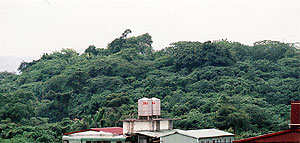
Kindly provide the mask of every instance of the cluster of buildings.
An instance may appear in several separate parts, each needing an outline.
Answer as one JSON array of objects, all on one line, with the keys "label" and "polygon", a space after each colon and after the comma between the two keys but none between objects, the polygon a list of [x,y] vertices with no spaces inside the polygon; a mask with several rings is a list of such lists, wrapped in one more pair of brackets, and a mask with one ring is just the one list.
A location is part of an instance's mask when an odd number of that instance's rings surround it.
[{"label": "cluster of buildings", "polygon": [[258,142],[296,142],[300,143],[300,102],[296,101],[292,102],[292,105],[290,130],[287,130],[265,135],[234,141],[234,134],[220,130],[216,129],[183,130],[177,129],[173,129],[173,121],[178,119],[165,119],[160,117],[161,110],[160,103],[160,99],[154,98],[143,98],[138,101],[138,119],[129,119],[119,120],[123,122],[123,128],[119,127],[101,128],[95,128],[67,133],[62,136],[63,143],[227,143]]}]

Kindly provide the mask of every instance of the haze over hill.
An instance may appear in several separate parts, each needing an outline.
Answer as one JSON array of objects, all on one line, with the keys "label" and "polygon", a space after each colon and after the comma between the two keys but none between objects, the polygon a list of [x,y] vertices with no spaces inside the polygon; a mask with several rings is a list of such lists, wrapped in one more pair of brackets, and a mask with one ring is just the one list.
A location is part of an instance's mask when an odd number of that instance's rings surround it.
[{"label": "haze over hill", "polygon": [[3,71],[13,72],[17,72],[17,68],[18,68],[22,61],[26,61],[27,62],[31,61],[37,58],[31,57],[24,58],[22,57],[18,57],[4,56],[0,56],[0,72]]},{"label": "haze over hill", "polygon": [[47,53],[64,48],[71,48],[77,51],[82,48],[86,48],[90,45],[94,45],[98,48],[103,48],[126,28],[133,29],[132,35],[136,36],[146,32],[153,36],[153,48],[157,50],[165,48],[168,44],[178,41],[200,41],[217,40],[226,38],[231,41],[237,41],[248,45],[260,40],[271,40],[287,42],[289,43],[299,41],[300,37],[300,18],[299,0],[289,0],[288,2],[283,0],[218,0],[171,0],[110,0],[106,1],[102,0],[74,0],[70,1],[58,0],[48,0],[49,3],[43,0],[1,0],[0,5],[0,56],[28,57],[35,56],[39,57],[42,53]]}]

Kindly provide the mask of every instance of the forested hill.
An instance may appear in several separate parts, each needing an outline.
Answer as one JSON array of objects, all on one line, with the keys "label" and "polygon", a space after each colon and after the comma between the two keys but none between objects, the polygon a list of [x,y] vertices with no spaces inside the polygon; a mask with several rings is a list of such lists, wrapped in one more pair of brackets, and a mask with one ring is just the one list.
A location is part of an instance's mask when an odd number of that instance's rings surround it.
[{"label": "forested hill", "polygon": [[118,120],[137,116],[137,100],[143,97],[156,97],[162,100],[162,116],[182,119],[174,122],[174,128],[186,129],[216,128],[236,133],[238,138],[257,135],[288,128],[290,101],[300,100],[300,57],[299,50],[289,44],[276,41],[260,41],[251,46],[244,45],[240,43],[223,40],[218,41],[198,42],[185,41],[173,43],[161,51],[154,51],[151,45],[152,41],[150,34],[145,34],[135,37],[129,37],[130,30],[126,30],[121,36],[108,44],[107,48],[97,48],[93,46],[89,46],[82,55],[71,49],[65,49],[60,51],[42,55],[40,59],[32,62],[24,62],[19,66],[20,76],[5,72],[0,73],[0,142],[60,142],[62,133],[94,127],[122,126]]}]

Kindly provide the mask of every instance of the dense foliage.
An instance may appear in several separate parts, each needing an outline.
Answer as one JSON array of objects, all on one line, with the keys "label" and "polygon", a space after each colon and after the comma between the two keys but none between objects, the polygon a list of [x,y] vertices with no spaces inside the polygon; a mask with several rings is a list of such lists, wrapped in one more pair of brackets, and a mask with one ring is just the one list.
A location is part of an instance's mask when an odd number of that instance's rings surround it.
[{"label": "dense foliage", "polygon": [[0,72],[0,142],[60,142],[62,133],[94,127],[122,126],[118,120],[137,116],[137,99],[144,97],[156,97],[162,99],[162,117],[182,119],[175,122],[175,128],[186,129],[217,128],[235,133],[240,138],[281,130],[288,129],[290,101],[300,100],[300,57],[299,50],[288,44],[276,41],[263,41],[257,42],[250,46],[224,40],[200,43],[183,41],[174,43],[162,50],[158,51],[153,51],[151,37],[148,33],[135,37],[126,37],[132,31],[126,30],[121,36],[110,43],[107,48],[103,49],[90,45],[82,55],[71,49],[65,49],[61,51],[43,55],[39,60],[22,63],[19,68],[21,74],[17,75],[5,72]]}]

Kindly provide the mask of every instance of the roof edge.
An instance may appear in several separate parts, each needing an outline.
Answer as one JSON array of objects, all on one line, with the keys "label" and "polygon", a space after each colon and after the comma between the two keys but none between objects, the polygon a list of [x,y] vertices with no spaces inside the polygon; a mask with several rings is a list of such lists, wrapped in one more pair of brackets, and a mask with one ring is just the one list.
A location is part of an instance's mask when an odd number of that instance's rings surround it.
[{"label": "roof edge", "polygon": [[259,136],[247,138],[235,141],[233,141],[233,143],[246,142],[255,140],[269,137],[278,135],[294,131],[299,132],[300,132],[300,129],[293,129],[291,130],[285,130],[277,132],[272,133]]},{"label": "roof edge", "polygon": [[84,130],[75,131],[66,133],[62,134],[64,135],[69,135],[70,134],[83,132],[87,131],[91,131],[91,129],[86,129]]}]

